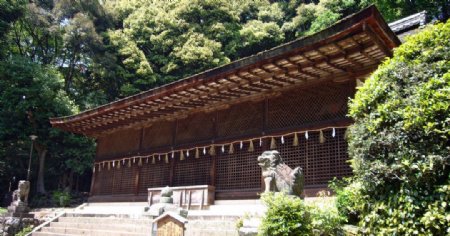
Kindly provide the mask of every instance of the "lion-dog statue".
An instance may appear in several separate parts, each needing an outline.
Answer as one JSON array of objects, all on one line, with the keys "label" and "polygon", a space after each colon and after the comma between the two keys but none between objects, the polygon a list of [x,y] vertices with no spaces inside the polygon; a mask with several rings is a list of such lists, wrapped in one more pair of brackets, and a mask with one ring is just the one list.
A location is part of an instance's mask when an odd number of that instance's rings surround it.
[{"label": "lion-dog statue", "polygon": [[30,189],[30,182],[28,181],[20,180],[18,184],[18,189],[13,192],[13,202],[17,202],[18,203],[22,202],[27,203],[28,201],[28,197]]},{"label": "lion-dog statue", "polygon": [[274,150],[264,152],[257,158],[258,164],[262,169],[262,175],[264,179],[265,185],[265,192],[284,192],[289,195],[300,196],[303,190],[304,184],[304,175],[301,167],[297,167],[293,170],[288,166],[284,162],[281,157],[279,151]]}]

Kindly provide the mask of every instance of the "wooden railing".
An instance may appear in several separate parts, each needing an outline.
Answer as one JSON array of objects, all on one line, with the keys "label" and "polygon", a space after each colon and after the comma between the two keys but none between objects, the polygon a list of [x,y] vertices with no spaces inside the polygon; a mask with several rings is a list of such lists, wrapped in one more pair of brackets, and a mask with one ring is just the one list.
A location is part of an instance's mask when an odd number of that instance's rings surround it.
[{"label": "wooden railing", "polygon": [[[170,187],[173,191],[173,203],[178,206],[183,207],[189,210],[189,209],[193,207],[197,208],[202,209],[206,206],[213,205],[215,197],[215,187],[208,185],[197,185],[195,186],[186,186]],[[159,203],[159,201],[163,187],[157,188],[148,188],[148,202],[150,206],[156,203]]]}]

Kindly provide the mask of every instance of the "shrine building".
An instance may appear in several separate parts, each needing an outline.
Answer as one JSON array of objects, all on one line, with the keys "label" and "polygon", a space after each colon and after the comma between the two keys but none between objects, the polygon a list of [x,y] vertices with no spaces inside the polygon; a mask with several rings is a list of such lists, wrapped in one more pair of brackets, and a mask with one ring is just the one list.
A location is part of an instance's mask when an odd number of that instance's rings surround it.
[{"label": "shrine building", "polygon": [[257,156],[266,150],[278,150],[284,160],[291,168],[301,166],[305,175],[305,196],[314,196],[318,190],[326,189],[329,181],[336,177],[350,176],[352,172],[348,162],[347,142],[345,138],[346,128],[353,123],[347,116],[349,98],[353,97],[357,88],[401,42],[383,19],[375,7],[369,7],[336,23],[330,27],[315,34],[292,41],[271,49],[189,77],[71,116],[50,119],[53,127],[94,138],[97,142],[90,196],[90,201],[147,201],[149,188],[164,187],[184,187],[206,185],[212,190],[212,199],[257,199],[264,188]]}]

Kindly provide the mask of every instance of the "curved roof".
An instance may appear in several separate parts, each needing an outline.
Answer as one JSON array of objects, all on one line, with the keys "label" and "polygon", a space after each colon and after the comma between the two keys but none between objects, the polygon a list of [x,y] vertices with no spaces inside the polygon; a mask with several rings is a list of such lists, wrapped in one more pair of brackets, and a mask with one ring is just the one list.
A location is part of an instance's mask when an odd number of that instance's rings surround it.
[{"label": "curved roof", "polygon": [[176,119],[195,112],[204,111],[226,107],[233,103],[237,103],[269,96],[282,90],[311,83],[332,79],[336,81],[364,76],[373,71],[384,58],[391,56],[393,48],[401,43],[384,21],[376,7],[372,6],[343,19],[330,27],[315,34],[292,41],[271,49],[189,77],[113,102],[70,116],[50,119],[52,126],[68,131],[95,137],[119,129],[131,127],[149,125],[159,120]]}]

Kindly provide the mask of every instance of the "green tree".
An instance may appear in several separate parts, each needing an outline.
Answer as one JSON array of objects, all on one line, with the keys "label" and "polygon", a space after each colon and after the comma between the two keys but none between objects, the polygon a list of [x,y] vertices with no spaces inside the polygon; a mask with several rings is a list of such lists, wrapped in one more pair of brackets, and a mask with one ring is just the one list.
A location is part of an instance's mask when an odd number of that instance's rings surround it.
[{"label": "green tree", "polygon": [[[45,173],[44,171],[47,155],[54,156],[58,151],[60,152],[68,146],[67,144],[73,144],[72,135],[51,128],[49,121],[49,117],[54,117],[68,115],[78,111],[77,107],[73,103],[64,92],[63,87],[63,79],[59,72],[52,68],[47,66],[43,66],[21,57],[14,57],[0,63],[0,138],[2,159],[7,160],[8,164],[16,162],[19,163],[16,169],[9,169],[17,175],[22,176],[27,172],[25,163],[28,158],[29,142],[29,135],[33,134],[39,137],[35,142],[35,149],[37,152],[39,166],[36,184],[38,193],[45,193],[44,177]],[[90,145],[78,146],[79,151],[75,153],[64,152],[63,156],[71,155],[75,158],[91,161],[93,155],[91,142]],[[86,164],[82,163],[83,170],[74,168],[78,172],[86,171]]]},{"label": "green tree", "polygon": [[405,43],[395,50],[393,58],[384,62],[359,90],[350,104],[350,115],[356,122],[351,128],[349,148],[355,175],[354,181],[358,183],[362,200],[360,224],[365,235],[448,235],[450,222],[449,214],[450,186],[450,144],[450,112],[450,20],[446,23],[429,26],[421,32],[407,39]]}]

